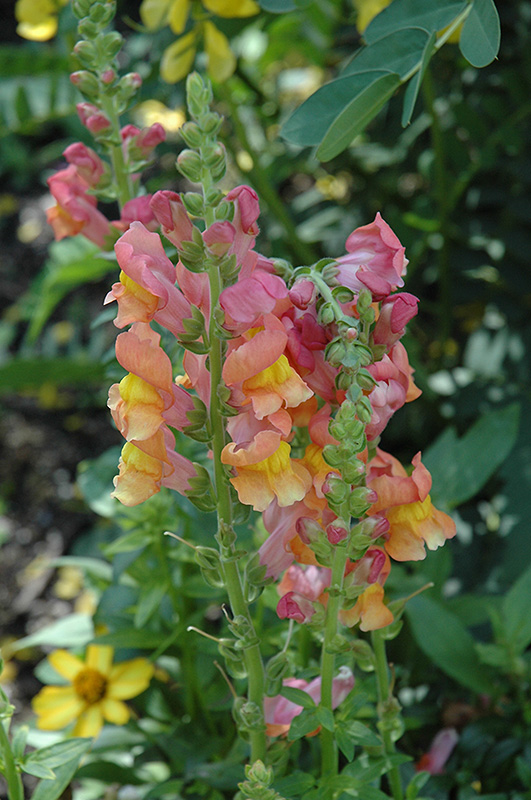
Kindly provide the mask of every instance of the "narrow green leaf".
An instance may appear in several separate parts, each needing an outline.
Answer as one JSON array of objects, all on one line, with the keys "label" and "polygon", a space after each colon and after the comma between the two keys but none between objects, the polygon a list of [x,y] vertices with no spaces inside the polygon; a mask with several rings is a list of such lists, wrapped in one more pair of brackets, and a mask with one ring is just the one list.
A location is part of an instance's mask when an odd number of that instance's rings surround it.
[{"label": "narrow green leaf", "polygon": [[492,694],[494,690],[476,651],[474,640],[460,621],[443,606],[422,594],[410,600],[406,606],[406,611],[415,640],[422,651],[442,670],[462,685],[480,693]]},{"label": "narrow green leaf", "polygon": [[423,462],[432,474],[433,484],[431,496],[434,503],[451,509],[475,496],[508,456],[516,441],[520,412],[519,404],[514,404],[489,412],[482,416],[460,440],[453,428],[447,428],[423,456]]},{"label": "narrow green leaf", "polygon": [[76,772],[81,758],[92,747],[92,739],[85,739],[85,744],[82,751],[79,756],[61,764],[54,769],[55,777],[53,780],[41,780],[32,795],[32,800],[58,800],[61,796],[66,788],[70,783]]},{"label": "narrow green leaf", "polygon": [[316,712],[318,720],[322,727],[331,732],[335,731],[334,730],[334,716],[332,711],[328,708],[322,707],[324,706],[319,706]]},{"label": "narrow green leaf", "polygon": [[358,50],[342,71],[341,77],[370,70],[385,70],[399,74],[402,79],[420,64],[430,35],[425,29],[417,28],[405,28],[391,33]]},{"label": "narrow green leaf", "polygon": [[502,609],[505,625],[505,635],[518,654],[523,652],[531,642],[531,615],[529,611],[529,604],[531,597],[531,566],[529,566],[512,587],[506,595],[502,604]]},{"label": "narrow green leaf", "polygon": [[284,138],[293,143],[301,146],[318,145],[322,140],[338,116],[348,104],[378,78],[391,74],[386,70],[377,69],[361,72],[338,78],[324,85],[299,106],[282,127],[281,133]]},{"label": "narrow green leaf", "polygon": [[82,738],[74,738],[67,741],[59,742],[35,751],[29,754],[26,764],[32,763],[44,765],[50,768],[54,768],[60,766],[67,761],[80,758],[85,753],[92,742],[92,739]]},{"label": "narrow green leaf", "polygon": [[54,771],[43,765],[32,761],[28,761],[21,764],[21,770],[25,773],[41,779],[52,780],[56,777]]},{"label": "narrow green leaf", "polygon": [[10,650],[17,650],[38,645],[47,645],[57,647],[78,647],[86,645],[94,636],[92,617],[86,614],[71,614],[56,622],[34,633],[22,638],[10,645]]},{"label": "narrow green leaf", "polygon": [[297,739],[307,734],[312,732],[318,728],[320,724],[315,711],[305,710],[294,718],[291,723],[287,738],[290,742]]},{"label": "narrow green leaf", "polygon": [[337,744],[340,750],[345,756],[348,761],[352,761],[354,756],[355,749],[355,745],[346,728],[346,724],[343,721],[336,723],[335,736]]},{"label": "narrow green leaf", "polygon": [[157,647],[163,639],[164,634],[155,632],[148,630],[140,630],[132,628],[123,628],[110,633],[100,635],[94,638],[93,642],[99,645],[104,644],[108,644],[112,645],[116,648],[138,648],[151,650]]},{"label": "narrow green leaf", "polygon": [[345,149],[351,142],[371,121],[395,92],[401,82],[398,73],[387,73],[376,78],[361,92],[353,98],[337,117],[327,132],[317,151],[317,157],[323,161],[327,161],[333,158]]},{"label": "narrow green leaf", "polygon": [[491,63],[496,57],[499,51],[501,35],[500,22],[497,10],[493,0],[474,0],[471,11],[464,23],[460,38],[459,45],[462,54],[474,67],[481,68]]},{"label": "narrow green leaf", "polygon": [[309,791],[315,784],[315,778],[312,774],[296,771],[275,781],[272,787],[283,796],[287,796],[288,798],[292,795],[299,796],[305,792]]},{"label": "narrow green leaf", "polygon": [[33,358],[14,358],[0,367],[0,393],[17,392],[23,389],[34,389],[46,384],[73,385],[95,383],[102,383],[105,377],[106,368],[103,364],[90,360],[85,355],[81,354],[75,358],[64,357],[54,358],[37,357]]},{"label": "narrow green leaf", "polygon": [[108,545],[104,546],[104,553],[106,557],[112,556],[121,553],[126,553],[146,546],[151,543],[153,537],[150,532],[141,529],[135,530],[120,537]]},{"label": "narrow green leaf", "polygon": [[402,116],[401,123],[402,127],[406,127],[410,123],[420,88],[425,72],[427,66],[433,53],[436,39],[436,34],[432,32],[425,45],[422,55],[421,63],[419,69],[410,81],[405,92]]},{"label": "narrow green leaf", "polygon": [[142,628],[149,620],[158,608],[168,589],[168,583],[160,580],[155,584],[142,591],[135,614],[134,622],[135,628]]},{"label": "narrow green leaf", "polygon": [[306,709],[316,709],[316,703],[310,695],[302,690],[293,687],[283,686],[280,694],[285,697],[290,701],[299,706],[301,706]]},{"label": "narrow green leaf", "polygon": [[386,35],[401,28],[420,27],[425,29],[429,32],[436,32],[448,26],[466,7],[466,0],[424,0],[394,0],[390,5],[374,18],[364,33],[364,39],[369,44]]}]

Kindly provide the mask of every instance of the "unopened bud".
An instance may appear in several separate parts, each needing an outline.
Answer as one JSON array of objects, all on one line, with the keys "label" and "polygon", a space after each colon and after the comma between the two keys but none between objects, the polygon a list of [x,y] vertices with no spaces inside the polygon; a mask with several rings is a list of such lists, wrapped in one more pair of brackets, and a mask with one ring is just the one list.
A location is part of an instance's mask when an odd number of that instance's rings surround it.
[{"label": "unopened bud", "polygon": [[116,78],[116,72],[112,69],[107,69],[101,74],[101,78],[102,82],[106,85],[111,85]]},{"label": "unopened bud", "polygon": [[363,515],[377,499],[377,495],[375,491],[365,487],[358,487],[352,491],[349,498],[349,509],[352,516],[359,517]]},{"label": "unopened bud", "polygon": [[323,448],[322,455],[327,464],[332,467],[336,467],[340,466],[343,460],[340,450],[336,445],[328,444]]},{"label": "unopened bud", "polygon": [[80,35],[87,39],[94,39],[98,36],[99,32],[99,26],[97,25],[87,17],[86,17],[80,21],[78,25],[78,31]]},{"label": "unopened bud", "polygon": [[364,463],[358,459],[354,459],[341,465],[341,475],[348,484],[357,484],[364,478],[366,471],[366,467]]},{"label": "unopened bud", "polygon": [[93,98],[99,94],[99,83],[96,77],[90,72],[86,70],[82,70],[74,72],[70,75],[70,79],[73,85],[83,94]]},{"label": "unopened bud", "polygon": [[371,403],[368,397],[362,396],[356,404],[356,412],[361,422],[368,424],[371,420],[373,412],[372,408]]},{"label": "unopened bud", "polygon": [[181,128],[180,132],[187,146],[191,148],[196,148],[200,147],[203,141],[203,134],[198,125],[194,122],[186,122]]},{"label": "unopened bud", "polygon": [[216,134],[219,130],[221,126],[222,122],[222,117],[218,114],[214,112],[209,111],[206,113],[202,114],[199,120],[199,124],[202,130],[206,133],[212,135]]},{"label": "unopened bud", "polygon": [[353,300],[354,294],[349,288],[342,286],[337,286],[333,291],[333,295],[337,302],[344,304],[351,302]]},{"label": "unopened bud", "polygon": [[325,358],[333,367],[341,367],[347,351],[344,342],[339,339],[336,339],[327,346],[325,350]]},{"label": "unopened bud", "polygon": [[349,533],[349,529],[343,521],[338,519],[331,523],[327,526],[326,531],[327,536],[330,543],[335,545],[344,540],[348,537]]},{"label": "unopened bud", "polygon": [[194,183],[200,182],[202,170],[202,162],[200,156],[195,152],[193,150],[185,149],[179,155],[176,162],[178,168],[185,178]]},{"label": "unopened bud", "polygon": [[326,477],[322,487],[323,493],[327,496],[328,501],[338,505],[345,501],[349,494],[349,488],[341,476],[340,476],[335,473],[329,473]]},{"label": "unopened bud", "polygon": [[366,391],[370,391],[377,384],[371,373],[366,369],[363,368],[358,371],[357,376],[357,381],[358,387],[362,390]]},{"label": "unopened bud", "polygon": [[324,531],[320,524],[314,519],[307,517],[301,517],[297,519],[295,526],[297,533],[303,542],[308,545],[312,542],[316,541],[324,535]]},{"label": "unopened bud", "polygon": [[93,66],[96,53],[96,46],[91,42],[86,40],[82,40],[77,42],[72,51],[84,67],[91,67]]},{"label": "unopened bud", "polygon": [[296,281],[289,293],[289,297],[292,303],[299,309],[304,310],[315,301],[316,293],[315,285],[311,280],[305,279]]},{"label": "unopened bud", "polygon": [[356,308],[361,317],[370,307],[373,301],[371,292],[366,289],[364,289],[359,293],[356,304]]},{"label": "unopened bud", "polygon": [[318,322],[322,325],[328,325],[333,323],[335,319],[335,313],[333,305],[330,303],[323,303],[318,311]]}]

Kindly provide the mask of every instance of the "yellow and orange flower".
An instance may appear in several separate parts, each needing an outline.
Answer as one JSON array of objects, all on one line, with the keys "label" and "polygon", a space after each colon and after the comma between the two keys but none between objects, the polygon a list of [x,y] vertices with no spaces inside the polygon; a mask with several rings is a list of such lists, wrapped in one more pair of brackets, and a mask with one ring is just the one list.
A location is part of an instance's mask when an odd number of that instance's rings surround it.
[{"label": "yellow and orange flower", "polygon": [[59,730],[75,721],[73,736],[96,737],[106,721],[116,725],[125,725],[130,717],[130,709],[123,701],[137,696],[147,688],[154,673],[154,666],[145,657],[113,664],[114,649],[109,646],[88,645],[85,662],[65,650],[56,650],[48,658],[51,665],[70,685],[64,686],[45,686],[32,701],[33,708],[38,717],[37,727],[43,730]]}]

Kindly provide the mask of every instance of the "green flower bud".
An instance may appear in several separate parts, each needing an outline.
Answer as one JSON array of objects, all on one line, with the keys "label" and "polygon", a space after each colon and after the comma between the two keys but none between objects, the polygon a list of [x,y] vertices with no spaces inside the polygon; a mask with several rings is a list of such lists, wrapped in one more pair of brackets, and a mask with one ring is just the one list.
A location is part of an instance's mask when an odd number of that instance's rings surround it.
[{"label": "green flower bud", "polygon": [[341,473],[343,478],[348,484],[353,485],[351,484],[357,485],[364,478],[366,470],[364,463],[355,458],[354,460],[341,464]]},{"label": "green flower bud", "polygon": [[82,66],[90,68],[95,66],[95,60],[97,56],[96,47],[91,41],[81,40],[73,47],[73,52],[81,64]]},{"label": "green flower bud", "polygon": [[96,97],[99,95],[100,87],[98,79],[96,78],[94,74],[86,70],[74,72],[69,76],[72,83],[81,93],[88,97]]},{"label": "green flower bud", "polygon": [[358,387],[362,390],[366,391],[370,391],[376,384],[375,380],[369,371],[365,369],[360,369],[357,374],[357,381]]},{"label": "green flower bud", "polygon": [[203,114],[202,114],[198,121],[201,130],[214,137],[219,131],[223,120],[221,116],[215,112],[209,111]]},{"label": "green flower bud", "polygon": [[84,17],[78,25],[78,32],[83,38],[88,39],[94,39],[98,36],[99,32],[99,27],[87,17]]},{"label": "green flower bud", "polygon": [[202,163],[201,158],[198,153],[194,152],[193,150],[185,149],[179,155],[176,163],[177,167],[183,176],[194,183],[200,183],[202,171]]},{"label": "green flower bud", "polygon": [[341,476],[330,474],[326,478],[322,488],[324,493],[329,501],[335,504],[339,505],[346,500],[349,494],[349,488]]},{"label": "green flower bud", "polygon": [[204,138],[203,134],[197,123],[189,121],[187,122],[181,127],[180,132],[187,146],[191,148],[198,148],[202,145]]},{"label": "green flower bud", "polygon": [[334,322],[335,318],[335,313],[333,305],[330,303],[323,303],[320,307],[318,311],[318,322],[322,325],[328,325]]},{"label": "green flower bud", "polygon": [[322,455],[327,464],[333,467],[339,467],[341,464],[343,459],[338,446],[330,444],[327,444],[323,449]]},{"label": "green flower bud", "polygon": [[371,292],[367,289],[363,289],[359,294],[357,299],[356,308],[361,317],[370,307],[373,301]]},{"label": "green flower bud", "polygon": [[[100,37],[99,43],[101,51],[102,51],[107,61],[110,62],[118,54],[122,47],[123,43],[123,37],[118,31],[112,31]],[[131,73],[135,75],[137,73]]]},{"label": "green flower bud", "polygon": [[342,286],[338,286],[333,289],[332,293],[337,302],[344,304],[352,301],[354,297],[354,293],[349,288]]},{"label": "green flower bud", "polygon": [[356,411],[359,418],[362,422],[367,424],[371,421],[372,415],[372,408],[371,403],[368,397],[362,396],[356,405]]},{"label": "green flower bud", "polygon": [[352,491],[349,498],[349,509],[352,516],[359,517],[363,515],[377,499],[377,496],[375,492],[369,488],[360,486]]}]

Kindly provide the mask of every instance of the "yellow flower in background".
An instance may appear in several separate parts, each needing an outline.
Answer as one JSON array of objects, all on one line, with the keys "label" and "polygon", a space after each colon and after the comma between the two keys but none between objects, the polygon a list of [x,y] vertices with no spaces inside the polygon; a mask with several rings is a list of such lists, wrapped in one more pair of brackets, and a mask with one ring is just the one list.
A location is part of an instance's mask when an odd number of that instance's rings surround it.
[{"label": "yellow flower in background", "polygon": [[[178,39],[164,51],[160,70],[161,76],[167,83],[175,83],[187,76],[192,68],[199,40],[203,39],[204,47],[208,62],[207,70],[211,78],[220,81],[225,81],[233,74],[236,64],[236,59],[230,48],[228,38],[208,19],[198,19],[193,29]],[[155,30],[167,24],[175,34],[183,34],[192,5],[191,0],[143,0],[140,10],[141,21],[150,30]],[[203,0],[203,6],[210,13],[220,17],[229,18],[253,16],[261,11],[258,4],[252,0]]]},{"label": "yellow flower in background", "polygon": [[131,711],[123,701],[137,696],[147,688],[154,672],[154,666],[144,658],[140,658],[113,664],[113,648],[109,646],[88,645],[85,662],[65,650],[55,650],[47,659],[58,673],[69,682],[69,686],[45,686],[32,701],[33,708],[38,717],[37,728],[44,730],[60,730],[76,720],[73,736],[96,737],[106,721],[116,725],[127,724]]},{"label": "yellow flower in background", "polygon": [[[392,0],[352,0],[354,7],[357,12],[356,26],[360,34],[364,32],[372,20],[385,8],[391,4]],[[447,41],[451,43],[458,43],[460,36],[462,26],[459,26],[450,36]],[[443,35],[447,29],[440,30],[438,36]]]},{"label": "yellow flower in background", "polygon": [[67,4],[69,0],[17,0],[15,7],[15,16],[18,23],[17,34],[23,38],[35,41],[46,41],[56,36],[58,25],[58,15],[61,8]]}]

